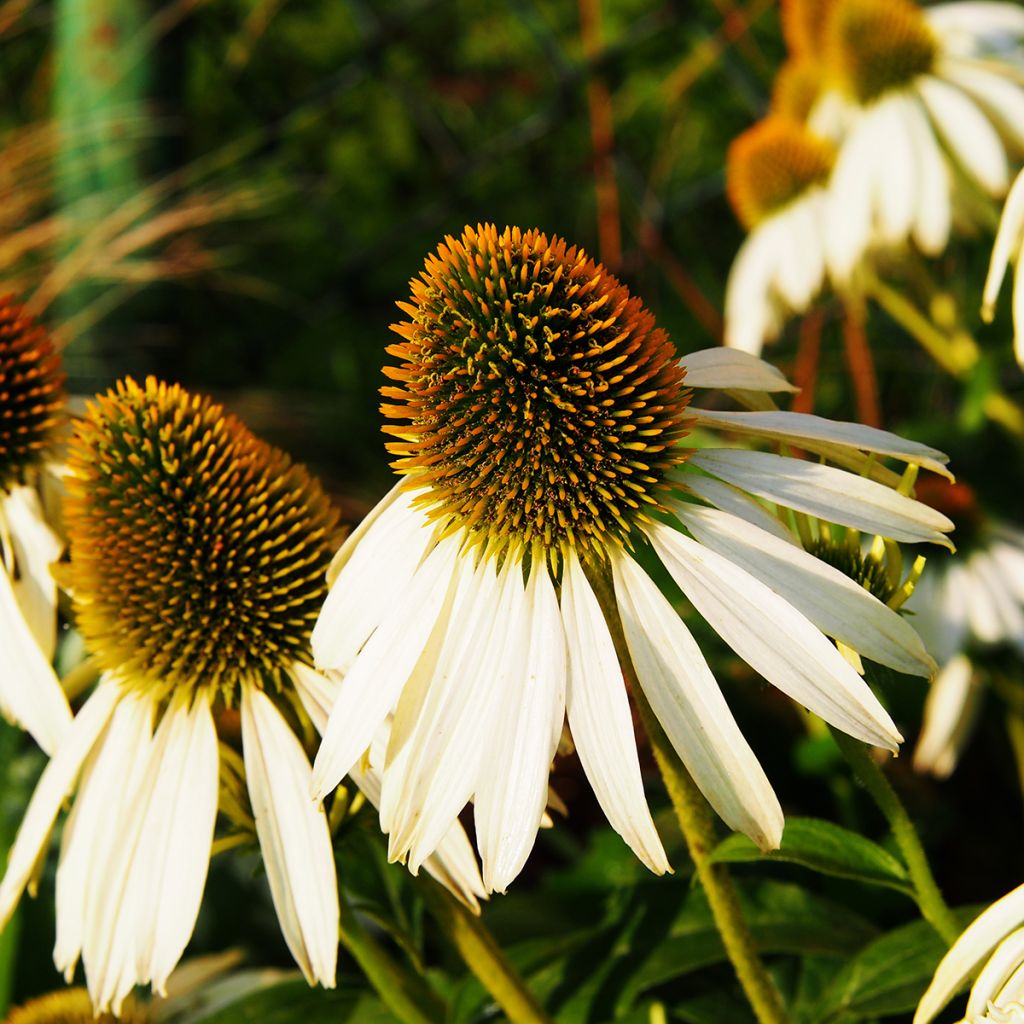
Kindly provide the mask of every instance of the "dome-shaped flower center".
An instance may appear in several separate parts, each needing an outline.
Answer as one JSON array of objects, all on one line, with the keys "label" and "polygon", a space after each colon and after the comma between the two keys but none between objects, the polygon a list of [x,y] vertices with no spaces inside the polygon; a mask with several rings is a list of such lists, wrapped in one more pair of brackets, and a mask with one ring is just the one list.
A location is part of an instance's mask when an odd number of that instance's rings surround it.
[{"label": "dome-shaped flower center", "polygon": [[467,227],[459,240],[448,238],[412,283],[412,303],[399,305],[410,319],[392,327],[404,340],[387,350],[402,362],[384,372],[398,384],[383,388],[385,416],[409,422],[384,428],[399,440],[389,443],[398,470],[429,486],[429,508],[435,519],[452,517],[492,541],[600,547],[625,538],[646,507],[657,505],[666,471],[686,458],[677,443],[686,431],[684,372],[668,339],[638,298],[581,250],[540,232],[490,226]]},{"label": "dome-shaped flower center", "polygon": [[805,123],[821,92],[824,81],[823,69],[818,61],[808,58],[790,58],[780,68],[773,83],[771,112],[799,123]]},{"label": "dome-shaped flower center", "polygon": [[827,19],[837,0],[782,0],[781,9],[781,18],[783,33],[788,48],[793,55],[820,58]]},{"label": "dome-shaped flower center", "polygon": [[828,20],[825,52],[827,65],[860,103],[869,103],[890,90],[908,86],[914,79],[932,70],[937,52],[937,41],[920,8],[910,0],[837,0]]},{"label": "dome-shaped flower center", "polygon": [[[109,1014],[95,1015],[87,990],[79,988],[73,988],[40,997],[10,1011],[4,1024],[115,1024],[115,1018]],[[118,1021],[122,1024],[145,1024],[151,1017],[130,999],[123,1006]]]},{"label": "dome-shaped flower center", "polygon": [[26,470],[41,460],[52,439],[64,405],[63,376],[60,369],[60,360],[44,330],[9,297],[0,299],[0,492],[22,480]]},{"label": "dome-shaped flower center", "polygon": [[727,194],[739,220],[748,230],[798,197],[810,187],[826,181],[834,161],[834,150],[829,143],[816,137],[793,119],[777,116],[769,116],[736,138],[730,146],[727,161]]},{"label": "dome-shaped flower center", "polygon": [[883,603],[887,604],[898,590],[901,584],[890,577],[885,559],[876,557],[870,553],[854,548],[845,540],[835,541],[822,536],[805,545],[808,552],[839,571],[863,587]]},{"label": "dome-shaped flower center", "polygon": [[306,660],[309,636],[326,593],[325,574],[334,549],[336,517],[317,483],[283,453],[262,442],[210,400],[148,378],[143,388],[129,378],[95,401],[77,426],[69,457],[70,481],[66,515],[71,557],[68,575],[80,631],[101,665],[148,689],[168,693],[175,687],[216,687],[229,703],[235,687],[246,679],[259,683],[296,660]]}]

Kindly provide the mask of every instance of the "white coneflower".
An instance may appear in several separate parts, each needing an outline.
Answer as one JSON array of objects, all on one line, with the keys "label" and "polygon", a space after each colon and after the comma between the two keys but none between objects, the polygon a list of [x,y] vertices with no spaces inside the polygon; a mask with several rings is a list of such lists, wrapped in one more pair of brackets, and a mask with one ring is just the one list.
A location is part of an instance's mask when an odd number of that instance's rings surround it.
[{"label": "white coneflower", "polygon": [[1012,307],[1014,330],[1014,351],[1018,362],[1024,369],[1024,268],[1024,175],[1023,171],[1017,178],[1007,197],[992,253],[990,265],[984,288],[982,316],[989,323],[994,317],[995,305],[1009,263],[1012,259],[1016,264],[1012,296]]},{"label": "white coneflower", "polygon": [[[895,750],[900,734],[874,695],[825,634],[900,670],[927,675],[932,665],[911,626],[849,579],[802,550],[756,496],[778,506],[906,541],[944,542],[947,519],[869,476],[899,480],[864,451],[942,470],[941,454],[876,430],[778,411],[714,413],[690,408],[688,387],[729,389],[769,407],[768,393],[792,390],[781,375],[750,355],[724,348],[692,355],[683,366],[642,302],[582,251],[537,232],[483,226],[446,240],[415,281],[387,374],[395,383],[384,391],[392,443],[402,478],[338,554],[333,586],[313,635],[315,661],[343,678],[314,768],[314,793],[321,798],[360,760],[388,715],[395,714],[384,762],[380,813],[392,855],[416,871],[472,799],[485,885],[502,892],[524,866],[545,809],[549,768],[566,718],[583,767],[611,824],[653,871],[667,871],[668,862],[647,807],[626,689],[606,615],[618,617],[643,691],[693,777],[725,820],[767,849],[778,844],[784,823],[778,802],[688,629],[634,556],[643,550],[658,557],[698,611],[763,677],[830,722],[864,741]],[[855,471],[759,451],[682,446],[690,424],[796,444]]]},{"label": "white coneflower", "polygon": [[61,544],[47,524],[37,492],[31,485],[32,475],[40,470],[65,406],[60,360],[45,332],[9,296],[0,300],[0,713],[28,731],[48,754],[52,754],[71,723],[71,711],[51,664],[56,642],[57,592],[49,567],[61,554]]},{"label": "white coneflower", "polygon": [[835,278],[845,281],[871,247],[900,245],[912,240],[925,254],[936,255],[946,247],[955,212],[954,203],[958,191],[968,187],[1001,198],[1010,182],[1007,148],[1024,149],[1024,90],[1020,78],[1022,63],[1012,46],[1024,37],[1024,10],[1018,4],[971,0],[922,8],[910,0],[831,0],[824,25],[822,67],[832,81],[810,115],[809,124],[818,133],[835,140],[840,148],[830,183],[826,238],[830,269]]},{"label": "white coneflower", "polygon": [[730,270],[725,297],[725,344],[758,355],[765,340],[773,338],[789,315],[806,311],[827,280],[824,238],[825,187],[835,156],[832,145],[814,136],[795,119],[773,114],[738,137],[730,147],[727,164],[727,193],[739,219],[749,232]]},{"label": "white coneflower", "polygon": [[1024,884],[994,903],[969,925],[942,959],[915,1013],[913,1024],[929,1024],[961,988],[966,980],[984,963],[973,984],[962,1020],[967,1024],[1022,1024],[1024,1020]]},{"label": "white coneflower", "polygon": [[71,558],[67,575],[79,629],[104,674],[39,780],[13,847],[0,888],[0,925],[7,922],[42,856],[60,807],[77,787],[77,796],[65,826],[57,875],[55,963],[70,979],[80,956],[96,1012],[115,1011],[137,983],[161,992],[192,935],[206,879],[218,806],[219,752],[215,713],[240,704],[242,741],[249,796],[274,905],[288,946],[310,984],[335,985],[339,911],[334,859],[325,813],[309,800],[310,761],[279,705],[300,668],[325,587],[336,518],[315,480],[209,400],[149,379],[143,388],[128,379],[91,404],[70,445],[66,518]]},{"label": "white coneflower", "polygon": [[946,778],[954,769],[970,735],[979,702],[984,672],[970,653],[984,647],[1009,646],[1024,659],[1024,531],[985,516],[972,490],[962,483],[928,488],[925,500],[948,514],[957,525],[958,555],[934,560],[907,606],[914,614],[914,623],[941,671],[933,682],[926,702],[923,727],[914,756],[915,768]]}]

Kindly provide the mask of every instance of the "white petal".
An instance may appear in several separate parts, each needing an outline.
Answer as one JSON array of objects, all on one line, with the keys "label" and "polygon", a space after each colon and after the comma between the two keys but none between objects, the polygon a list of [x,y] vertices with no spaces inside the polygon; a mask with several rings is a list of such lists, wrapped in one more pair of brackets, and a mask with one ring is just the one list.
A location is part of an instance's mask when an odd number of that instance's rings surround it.
[{"label": "white petal", "polygon": [[957,2],[938,4],[923,10],[924,15],[930,23],[942,36],[943,50],[949,47],[951,36],[963,36],[970,44],[967,52],[975,52],[978,46],[986,37],[1011,39],[1024,35],[1024,9],[1015,3],[992,0],[957,0]]},{"label": "white petal", "polygon": [[689,473],[675,478],[674,482],[680,490],[692,494],[714,506],[754,525],[791,545],[796,545],[796,541],[787,526],[755,500],[738,488],[709,476],[693,473]]},{"label": "white petal", "polygon": [[773,322],[772,303],[769,292],[772,273],[778,262],[778,254],[770,248],[775,236],[757,227],[753,233],[744,241],[731,267],[726,287],[725,306],[725,345],[755,356],[760,354],[765,339],[771,335]]},{"label": "white petal", "polygon": [[912,542],[927,541],[953,547],[943,533],[953,529],[953,524],[942,514],[881,484],[832,467],[763,452],[728,449],[703,449],[689,458],[691,463],[755,495],[824,520],[897,540]]},{"label": "white petal", "polygon": [[507,687],[521,689],[526,666],[528,625],[521,561],[508,556],[494,579],[494,563],[482,562],[475,583],[476,594],[470,616],[453,630],[453,644],[442,653],[435,677],[431,680],[414,734],[410,738],[404,777],[404,795],[397,808],[389,855],[394,859],[408,853],[408,867],[414,872],[433,853],[477,788],[484,767],[494,757],[499,714]]},{"label": "white petal", "polygon": [[845,282],[859,263],[871,243],[873,231],[873,196],[875,189],[875,166],[879,150],[872,117],[868,112],[854,125],[841,147],[829,183],[825,230],[826,250],[830,272],[834,280]]},{"label": "white petal", "polygon": [[902,113],[903,96],[897,93],[883,99],[877,103],[871,115],[874,120],[878,152],[884,155],[886,176],[876,178],[875,200],[881,241],[897,246],[908,237],[915,216],[918,181],[917,151],[907,133]]},{"label": "white petal", "polygon": [[369,637],[408,586],[431,540],[433,532],[422,513],[410,507],[416,492],[391,493],[381,504],[387,507],[371,513],[371,523],[355,544],[356,537],[350,538],[341,550],[346,556],[337,573],[312,634],[311,643],[316,662],[319,668],[346,671]]},{"label": "white petal", "polygon": [[565,716],[567,657],[559,607],[546,565],[536,559],[531,569],[522,611],[525,649],[515,672],[504,673],[503,706],[499,709],[495,742],[476,793],[475,816],[477,839],[484,867],[484,878],[487,889],[503,892],[521,870],[533,846],[546,807],[549,774]]},{"label": "white petal", "polygon": [[810,203],[806,195],[792,203],[773,217],[773,226],[780,240],[773,278],[779,294],[790,311],[804,312],[821,285],[820,274],[816,276],[813,255],[817,240],[817,233]]},{"label": "white petal", "polygon": [[1024,239],[1024,171],[1016,179],[1006,200],[993,249],[984,288],[982,314],[985,319],[990,321],[994,316],[995,306],[1003,279],[1011,257],[1017,253]]},{"label": "white petal", "polygon": [[926,105],[938,131],[967,173],[992,195],[1001,196],[1007,188],[1009,172],[1005,150],[996,130],[974,101],[956,87],[931,76],[921,76],[916,86]]},{"label": "white petal", "polygon": [[768,681],[834,726],[865,742],[895,750],[902,738],[885,710],[870,689],[820,631],[795,608],[754,577],[725,558],[667,526],[655,522],[647,532],[659,556],[688,599],[730,647]]},{"label": "white petal", "polygon": [[14,584],[14,590],[25,619],[47,660],[52,659],[56,645],[57,603],[57,586],[49,567],[60,557],[62,545],[47,523],[38,495],[33,488],[17,486],[12,488],[3,501],[3,513],[9,525],[19,577]]},{"label": "white petal", "polygon": [[913,229],[914,239],[921,251],[928,255],[937,256],[944,250],[948,242],[952,223],[952,180],[948,162],[937,142],[923,106],[915,99],[905,99],[900,106],[903,128],[915,152],[918,171],[916,213]]},{"label": "white petal", "polygon": [[908,674],[930,676],[937,669],[917,634],[907,621],[841,572],[805,551],[783,541],[725,512],[673,502],[672,509],[701,544],[712,549],[759,579],[801,612],[824,633],[843,642],[864,656]]},{"label": "white petal", "polygon": [[1018,265],[1015,276],[1012,298],[1012,308],[1014,331],[1014,354],[1019,366],[1024,369],[1024,241],[1022,241],[1021,248],[1018,254]]},{"label": "white petal", "polygon": [[90,899],[104,901],[108,883],[107,871],[111,851],[120,839],[117,828],[122,809],[127,805],[147,760],[155,707],[151,700],[128,693],[119,702],[107,727],[85,767],[73,808],[64,825],[60,858],[56,878],[56,938],[54,962],[70,984],[84,944],[87,924],[86,909]]},{"label": "white petal", "polygon": [[402,690],[434,633],[444,629],[453,594],[454,572],[459,546],[458,537],[448,537],[434,548],[361,652],[342,683],[314,764],[313,777],[314,797],[320,801],[337,786],[369,745],[379,725],[394,707]]},{"label": "white petal", "polygon": [[44,751],[52,756],[71,728],[71,712],[66,697],[51,665],[44,655],[24,618],[7,573],[0,562],[0,712],[28,731]]},{"label": "white petal", "polygon": [[[132,869],[131,895],[137,922],[136,965],[140,983],[151,982],[154,992],[163,996],[168,978],[179,961],[196,925],[206,880],[217,812],[219,767],[218,741],[207,696],[199,693],[190,707],[171,704],[156,731],[150,753],[151,768],[132,802],[148,804]],[[152,780],[152,791],[146,792],[146,782]]]},{"label": "white petal", "polygon": [[1024,89],[1010,75],[987,69],[970,62],[955,58],[942,61],[938,70],[939,77],[957,86],[967,93],[992,115],[999,131],[1009,139],[1017,149],[1024,149]]},{"label": "white petal", "polygon": [[956,766],[976,715],[978,704],[979,687],[972,681],[973,671],[970,662],[965,655],[956,655],[941,671],[931,685],[924,709],[923,726],[913,758],[913,765],[917,771],[930,773],[940,778],[948,777]]},{"label": "white petal", "polygon": [[926,648],[942,666],[962,651],[968,630],[967,611],[965,596],[966,587],[962,580],[964,568],[957,560],[945,566],[928,567],[905,606],[908,612],[913,612],[913,623]]},{"label": "white petal", "polygon": [[790,441],[806,449],[828,457],[835,448],[885,455],[907,463],[915,464],[952,479],[947,466],[948,456],[938,450],[880,429],[856,423],[836,421],[810,414],[785,411],[744,412],[694,409],[698,424],[745,435]]},{"label": "white petal", "polygon": [[339,906],[335,865],[325,812],[309,800],[311,767],[302,746],[269,698],[255,687],[247,686],[242,693],[242,732],[247,781],[259,839],[273,901],[286,943],[308,982],[333,989],[335,983],[339,929]]},{"label": "white petal", "polygon": [[612,560],[616,596],[629,651],[641,686],[672,745],[708,801],[731,828],[744,832],[763,850],[779,847],[784,823],[782,811],[768,779],[740,731],[699,648],[674,609],[640,567],[627,555],[618,553]]},{"label": "white petal", "polygon": [[721,347],[691,352],[682,358],[682,362],[686,369],[685,385],[695,388],[729,390],[738,389],[771,393],[784,392],[795,392],[800,390],[790,383],[779,370],[770,364],[746,352]]},{"label": "white petal", "polygon": [[6,926],[40,858],[44,856],[47,842],[61,806],[74,788],[79,775],[96,742],[112,714],[120,695],[119,685],[105,680],[99,685],[76,717],[65,739],[42,773],[21,823],[7,862],[6,872],[0,885],[0,930]]},{"label": "white petal", "polygon": [[609,631],[595,596],[574,552],[570,550],[564,564],[561,605],[569,656],[567,711],[570,730],[586,775],[609,822],[647,867],[658,874],[671,870],[645,798],[631,714],[622,673]]},{"label": "white petal", "polygon": [[341,676],[335,675],[329,676],[299,662],[294,662],[291,668],[291,677],[300,700],[314,727],[322,736],[326,729],[329,716],[341,684]]},{"label": "white petal", "polygon": [[1024,927],[1008,935],[1000,944],[984,967],[973,985],[965,1014],[966,1019],[973,1020],[975,1016],[984,1013],[990,1001],[994,1001],[997,995],[1024,961]]},{"label": "white petal", "polygon": [[914,1017],[913,1024],[926,1024],[933,1019],[958,990],[980,961],[986,957],[1000,942],[1024,920],[1024,884],[997,901],[972,922],[942,959],[928,988],[921,1000]]}]

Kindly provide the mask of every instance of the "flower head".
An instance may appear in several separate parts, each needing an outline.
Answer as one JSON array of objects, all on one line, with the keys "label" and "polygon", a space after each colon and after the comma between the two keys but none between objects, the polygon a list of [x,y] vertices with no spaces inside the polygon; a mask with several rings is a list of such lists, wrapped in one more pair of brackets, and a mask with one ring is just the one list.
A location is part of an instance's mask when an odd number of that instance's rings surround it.
[{"label": "flower head", "polygon": [[39,997],[11,1010],[5,1019],[4,1024],[115,1024],[115,1020],[120,1020],[121,1024],[147,1024],[152,1018],[142,1007],[132,1003],[126,1003],[117,1019],[107,1014],[96,1016],[88,992],[82,988],[72,988]]},{"label": "flower head", "polygon": [[56,644],[57,592],[49,566],[59,557],[62,546],[47,523],[33,482],[52,449],[63,413],[64,393],[60,359],[44,329],[8,297],[0,299],[0,713],[28,731],[44,750],[51,754],[71,722],[70,708],[50,663]]},{"label": "flower head", "polygon": [[215,403],[150,379],[142,386],[126,380],[89,406],[71,444],[68,521],[71,555],[69,578],[77,622],[104,674],[44,772],[17,836],[0,889],[0,924],[8,921],[40,857],[61,805],[77,785],[77,797],[64,831],[57,881],[57,966],[71,978],[80,955],[96,1012],[118,1009],[136,983],[161,993],[192,934],[202,897],[218,809],[219,744],[214,714],[238,702],[248,794],[272,895],[286,941],[308,981],[334,985],[338,920],[336,877],[326,817],[308,799],[310,764],[280,705],[304,670],[305,645],[331,554],[335,517],[317,484],[283,454],[260,441]]},{"label": "flower head", "polygon": [[[690,405],[688,388],[767,394],[790,389],[779,373],[745,353],[722,349],[690,355],[680,367],[651,316],[622,285],[581,251],[538,233],[482,226],[445,241],[413,287],[407,314],[384,410],[408,422],[388,427],[403,478],[340,550],[332,568],[336,576],[312,637],[316,662],[338,686],[314,770],[314,792],[322,798],[365,755],[380,724],[393,716],[387,749],[378,755],[381,825],[390,835],[390,855],[417,870],[471,800],[486,888],[502,892],[520,871],[532,847],[546,805],[548,774],[566,719],[581,762],[609,821],[653,871],[669,868],[644,795],[633,725],[613,633],[635,667],[639,684],[690,772],[726,821],[769,849],[779,843],[783,816],[770,785],[734,720],[693,637],[636,557],[658,557],[695,607],[738,653],[775,685],[855,736],[893,749],[900,740],[896,726],[826,634],[906,671],[929,674],[930,660],[908,624],[856,584],[797,547],[781,508],[910,541],[941,541],[949,521],[872,478],[893,478],[867,451],[943,471],[941,454],[879,431],[782,412],[713,412]],[[689,426],[800,445],[866,475],[758,451],[681,447]]]},{"label": "flower head", "polygon": [[726,290],[726,344],[757,354],[764,340],[774,335],[788,313],[805,310],[824,285],[827,275],[823,230],[825,188],[834,160],[834,147],[793,118],[773,114],[738,137],[730,148],[727,165],[727,193],[737,216],[750,232],[732,266]]}]

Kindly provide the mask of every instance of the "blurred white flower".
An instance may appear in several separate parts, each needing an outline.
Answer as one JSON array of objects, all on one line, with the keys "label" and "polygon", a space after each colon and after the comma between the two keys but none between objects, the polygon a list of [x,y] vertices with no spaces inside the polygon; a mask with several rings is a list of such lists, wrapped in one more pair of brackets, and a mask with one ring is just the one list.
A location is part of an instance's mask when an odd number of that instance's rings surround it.
[{"label": "blurred white flower", "polygon": [[[942,454],[873,429],[780,411],[722,412],[688,408],[688,387],[733,390],[766,409],[769,394],[793,390],[777,371],[746,353],[724,348],[689,355],[684,370],[653,318],[619,282],[578,250],[534,231],[483,227],[446,240],[413,287],[389,376],[397,385],[384,389],[389,425],[397,467],[405,476],[346,543],[333,564],[336,577],[312,637],[317,665],[342,680],[314,767],[314,793],[322,798],[355,766],[393,710],[391,737],[384,755],[380,815],[393,857],[418,870],[472,799],[485,888],[503,892],[522,869],[544,814],[549,771],[566,716],[578,755],[608,820],[649,868],[661,873],[670,867],[647,807],[628,698],[613,635],[619,625],[644,694],[690,773],[723,819],[766,849],[779,845],[784,818],[770,784],[734,720],[698,645],[636,556],[638,547],[650,548],[699,612],[742,658],[793,699],[863,741],[896,750],[901,736],[881,704],[828,637],[905,672],[928,675],[934,666],[909,624],[846,576],[800,549],[778,517],[757,501],[910,542],[944,543],[949,520],[887,486],[900,478],[876,462],[886,456],[945,473]],[[690,427],[796,445],[846,468],[729,447],[684,448],[681,438]]]},{"label": "blurred white flower", "polygon": [[839,150],[830,183],[826,222],[826,249],[830,271],[838,282],[848,279],[868,251],[878,246],[898,246],[912,240],[922,252],[934,256],[946,247],[962,189],[981,190],[994,198],[1004,196],[1010,176],[1008,152],[1024,150],[1024,88],[1019,44],[1024,37],[1024,8],[1015,3],[969,0],[921,8],[910,0],[833,0],[824,26],[823,65],[828,84],[809,117],[813,131],[836,142]]},{"label": "blurred white flower", "polygon": [[835,157],[833,146],[813,135],[795,119],[773,114],[736,138],[730,147],[727,164],[727,192],[738,217],[749,232],[730,269],[725,298],[725,344],[758,355],[765,340],[773,338],[789,315],[807,310],[827,281],[824,234],[825,186]]},{"label": "blurred white flower", "polygon": [[957,525],[956,536],[961,543],[961,554],[932,558],[908,605],[915,627],[940,667],[926,701],[922,731],[914,755],[914,767],[943,778],[952,773],[969,738],[982,691],[983,673],[975,667],[970,652],[984,646],[1008,645],[1024,659],[1024,531],[984,517],[971,489],[961,483],[931,487],[919,496],[948,514]]},{"label": "blurred white flower", "polygon": [[929,1024],[956,994],[978,966],[984,963],[973,984],[962,1020],[967,1024],[1022,1024],[1024,1018],[1024,886],[1020,886],[993,904],[971,923],[942,959],[914,1015],[913,1024]]},{"label": "blurred white flower", "polygon": [[1014,330],[1014,350],[1018,363],[1024,369],[1024,268],[1024,182],[1024,171],[1016,179],[1005,204],[993,250],[983,295],[982,316],[988,323],[994,318],[995,306],[1008,265],[1012,260],[1017,264],[1012,293],[1012,306]]}]

